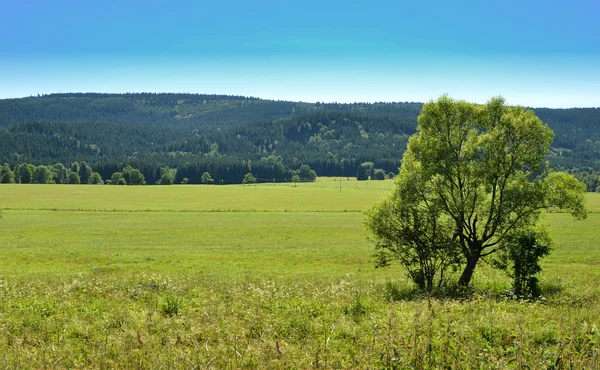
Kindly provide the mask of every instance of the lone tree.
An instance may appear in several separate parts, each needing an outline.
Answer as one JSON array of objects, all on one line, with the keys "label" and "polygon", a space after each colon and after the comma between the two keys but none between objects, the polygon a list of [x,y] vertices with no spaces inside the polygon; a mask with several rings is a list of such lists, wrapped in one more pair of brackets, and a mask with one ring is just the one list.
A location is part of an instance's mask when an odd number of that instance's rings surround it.
[{"label": "lone tree", "polygon": [[301,181],[300,177],[298,176],[300,175],[294,174],[292,177],[291,181],[294,182],[294,187],[297,187],[297,183]]},{"label": "lone tree", "polygon": [[253,174],[249,172],[247,173],[246,173],[243,180],[243,184],[252,184],[256,183],[256,179],[253,175]]},{"label": "lone tree", "polygon": [[[567,210],[577,219],[584,219],[587,215],[583,202],[585,186],[570,174],[549,171],[544,161],[554,134],[532,111],[519,107],[506,106],[503,98],[493,98],[485,105],[478,105],[444,96],[437,101],[425,104],[418,119],[417,133],[410,138],[393,191],[368,211],[365,223],[374,236],[380,264],[385,265],[391,260],[398,260],[409,270],[409,274],[421,288],[431,288],[435,281],[441,286],[446,270],[464,266],[458,284],[468,288],[478,262],[485,257],[509,248],[521,231],[538,225],[541,211],[551,208]],[[536,243],[520,243],[522,248]]]},{"label": "lone tree", "polygon": [[204,172],[201,177],[201,183],[204,184],[214,184],[214,180],[211,176],[209,172]]}]

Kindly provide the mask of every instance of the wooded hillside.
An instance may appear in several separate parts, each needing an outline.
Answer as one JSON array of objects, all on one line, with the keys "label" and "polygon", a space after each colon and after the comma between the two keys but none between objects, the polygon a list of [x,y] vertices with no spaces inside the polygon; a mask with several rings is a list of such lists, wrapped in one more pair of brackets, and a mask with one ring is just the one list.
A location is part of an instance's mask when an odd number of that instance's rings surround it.
[{"label": "wooded hillside", "polygon": [[[320,176],[355,177],[362,162],[373,162],[373,168],[396,172],[408,138],[415,130],[422,103],[328,104],[275,101],[237,96],[184,94],[92,94],[75,93],[0,100],[0,162],[14,166],[20,163],[49,164],[85,161],[105,178],[129,164],[140,169],[150,184],[159,179],[161,167],[178,168],[176,183],[186,177],[197,183],[204,172],[210,172],[217,183],[241,182],[246,172],[252,172],[259,178],[282,180],[291,178],[292,172],[305,163]],[[549,159],[554,168],[591,173],[600,171],[600,109],[551,109],[534,109],[537,115],[555,131],[555,138]]]}]

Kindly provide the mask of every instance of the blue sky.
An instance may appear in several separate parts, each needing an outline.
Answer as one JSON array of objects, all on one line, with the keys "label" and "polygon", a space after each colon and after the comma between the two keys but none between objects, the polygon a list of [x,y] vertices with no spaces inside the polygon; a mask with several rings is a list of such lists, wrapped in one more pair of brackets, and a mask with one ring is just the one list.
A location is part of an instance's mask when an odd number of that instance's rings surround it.
[{"label": "blue sky", "polygon": [[265,1],[138,1],[4,0],[0,6],[0,98],[17,97],[55,92],[187,92],[236,94],[286,100],[351,102],[356,101],[427,101],[443,94],[483,103],[494,95],[503,95],[509,103],[540,107],[600,106],[600,1],[410,1]]}]

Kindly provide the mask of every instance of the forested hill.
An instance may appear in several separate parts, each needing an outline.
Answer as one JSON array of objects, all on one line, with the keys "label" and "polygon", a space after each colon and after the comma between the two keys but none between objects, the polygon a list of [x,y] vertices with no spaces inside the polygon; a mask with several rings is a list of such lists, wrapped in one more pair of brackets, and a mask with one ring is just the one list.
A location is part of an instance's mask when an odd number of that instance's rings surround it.
[{"label": "forested hill", "polygon": [[401,114],[406,111],[406,105],[411,113],[420,111],[421,104],[336,104],[307,103],[297,102],[265,100],[251,97],[178,93],[141,93],[119,94],[84,93],[66,93],[14,99],[0,99],[0,127],[6,127],[16,123],[36,121],[53,122],[101,122],[125,124],[163,125],[173,125],[201,127],[220,127],[238,125],[251,122],[272,120],[320,110],[350,111]]},{"label": "forested hill", "polygon": [[[360,163],[373,162],[373,167],[396,172],[409,136],[415,132],[417,117],[422,107],[421,103],[329,104],[276,101],[236,96],[186,94],[55,94],[29,98],[0,100],[0,162],[14,166],[20,163],[45,164],[68,163],[84,160],[105,178],[128,164],[140,169],[151,184],[159,178],[161,167],[177,168],[176,183],[186,176],[192,182],[199,182],[202,172],[210,172],[217,182],[241,182],[245,173],[250,172],[261,178],[282,180],[289,179],[302,164],[307,164],[321,176],[356,176]],[[577,170],[600,171],[600,109],[535,109],[536,113],[555,131],[555,141],[549,159],[556,168]]]},{"label": "forested hill", "polygon": [[263,120],[269,120],[292,115],[297,110],[303,110],[302,105],[291,102],[274,102],[238,96],[187,94],[153,94],[149,93],[129,94],[111,94],[78,93],[74,94],[55,94],[17,99],[0,100],[0,127],[22,122],[36,121],[55,122],[103,122],[125,124],[167,125],[224,126]]}]

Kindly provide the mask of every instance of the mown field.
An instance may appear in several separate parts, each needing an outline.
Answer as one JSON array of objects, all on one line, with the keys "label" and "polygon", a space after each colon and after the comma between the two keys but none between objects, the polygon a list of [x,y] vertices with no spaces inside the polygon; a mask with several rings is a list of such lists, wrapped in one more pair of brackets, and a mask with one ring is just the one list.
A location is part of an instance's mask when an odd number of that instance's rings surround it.
[{"label": "mown field", "polygon": [[510,280],[483,264],[476,274],[471,295],[463,298],[428,298],[415,293],[400,268],[375,269],[370,256],[374,250],[362,224],[362,212],[391,188],[391,182],[324,181],[294,185],[266,184],[255,186],[151,186],[135,187],[72,185],[0,185],[0,368],[452,368],[599,368],[600,364],[600,195],[588,194],[587,205],[591,212],[587,221],[574,222],[568,214],[550,213],[544,216],[552,228],[556,243],[553,253],[544,260],[541,278],[544,299],[532,302],[507,298]]}]

